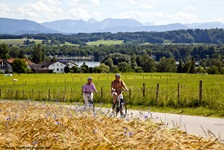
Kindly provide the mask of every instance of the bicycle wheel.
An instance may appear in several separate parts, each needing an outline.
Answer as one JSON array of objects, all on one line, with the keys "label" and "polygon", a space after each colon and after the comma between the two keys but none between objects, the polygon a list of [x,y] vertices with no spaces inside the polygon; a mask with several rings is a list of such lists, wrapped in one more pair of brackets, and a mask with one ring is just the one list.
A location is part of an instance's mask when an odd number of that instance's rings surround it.
[{"label": "bicycle wheel", "polygon": [[125,116],[126,118],[127,113],[127,109],[126,102],[123,100],[121,100],[120,105],[120,116],[124,118]]},{"label": "bicycle wheel", "polygon": [[112,112],[113,116],[115,116],[116,117],[119,111],[118,104],[117,100],[113,109],[113,101],[112,104]]},{"label": "bicycle wheel", "polygon": [[93,112],[94,114],[95,112],[95,108],[94,103],[91,99],[89,102],[89,110]]}]

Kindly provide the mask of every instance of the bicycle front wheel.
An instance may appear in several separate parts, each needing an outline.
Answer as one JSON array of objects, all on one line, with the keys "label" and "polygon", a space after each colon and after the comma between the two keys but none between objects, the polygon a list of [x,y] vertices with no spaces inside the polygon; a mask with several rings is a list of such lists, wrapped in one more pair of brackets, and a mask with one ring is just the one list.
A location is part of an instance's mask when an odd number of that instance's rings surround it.
[{"label": "bicycle front wheel", "polygon": [[125,102],[123,101],[120,106],[120,113],[121,117],[126,117],[127,113],[127,107]]}]

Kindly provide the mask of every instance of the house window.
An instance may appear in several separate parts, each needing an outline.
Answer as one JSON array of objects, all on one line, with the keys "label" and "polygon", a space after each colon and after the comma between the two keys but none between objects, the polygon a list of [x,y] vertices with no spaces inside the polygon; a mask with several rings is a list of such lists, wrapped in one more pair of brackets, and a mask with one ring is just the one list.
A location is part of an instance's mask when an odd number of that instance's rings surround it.
[{"label": "house window", "polygon": [[59,66],[59,64],[56,65]]},{"label": "house window", "polygon": [[57,68],[57,73],[59,70],[59,68]]},{"label": "house window", "polygon": [[54,67],[56,65],[53,64],[52,66]]},{"label": "house window", "polygon": [[63,64],[60,65],[63,66]]},{"label": "house window", "polygon": [[63,72],[63,68],[61,68],[61,72]]}]

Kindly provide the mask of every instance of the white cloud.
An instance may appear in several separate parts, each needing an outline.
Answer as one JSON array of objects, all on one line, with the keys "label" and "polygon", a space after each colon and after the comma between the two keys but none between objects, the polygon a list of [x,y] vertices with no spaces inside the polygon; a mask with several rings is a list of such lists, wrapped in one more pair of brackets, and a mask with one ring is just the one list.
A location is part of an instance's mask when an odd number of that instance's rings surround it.
[{"label": "white cloud", "polygon": [[189,22],[197,22],[198,20],[197,16],[194,15],[189,13],[183,12],[177,12],[179,13],[175,14],[175,19],[179,21],[180,22],[186,22],[184,23]]},{"label": "white cloud", "polygon": [[187,6],[183,9],[186,11],[194,11],[198,10],[198,8],[191,6]]},{"label": "white cloud", "polygon": [[49,5],[54,1],[51,1],[51,0],[46,3],[41,0],[33,3],[28,3],[23,6],[20,7],[16,9],[16,12],[22,17],[20,18],[25,18],[41,22],[48,20],[55,20],[55,18],[61,18],[59,17],[63,16],[63,11],[60,7],[56,7],[56,5],[60,5],[60,3],[59,1],[55,1],[54,5]]},{"label": "white cloud", "polygon": [[74,7],[83,8],[95,7],[100,5],[100,0],[72,0],[67,3],[67,4]]},{"label": "white cloud", "polygon": [[152,19],[155,24],[163,24],[174,23],[178,23],[197,22],[198,20],[197,16],[194,15],[189,13],[183,12],[172,13],[160,12],[151,12],[133,11],[125,11],[127,12],[122,12],[116,15],[115,17],[118,18],[131,18],[136,19],[142,22],[148,22],[148,21],[152,22]]},{"label": "white cloud", "polygon": [[129,2],[130,3],[134,5],[138,5],[144,8],[153,8],[152,1],[154,0],[128,0]]},{"label": "white cloud", "polygon": [[82,8],[74,8],[70,10],[68,14],[70,17],[74,18],[74,16],[77,20],[77,18],[82,19],[88,19],[92,17],[88,14],[87,10],[86,10]]},{"label": "white cloud", "polygon": [[12,14],[11,9],[5,4],[1,4],[0,2],[0,11],[1,9],[0,13],[0,17],[4,17],[5,18],[10,17],[14,17],[13,12]]},{"label": "white cloud", "polygon": [[3,11],[10,11],[10,8],[5,4],[1,4],[0,2],[0,10]]}]

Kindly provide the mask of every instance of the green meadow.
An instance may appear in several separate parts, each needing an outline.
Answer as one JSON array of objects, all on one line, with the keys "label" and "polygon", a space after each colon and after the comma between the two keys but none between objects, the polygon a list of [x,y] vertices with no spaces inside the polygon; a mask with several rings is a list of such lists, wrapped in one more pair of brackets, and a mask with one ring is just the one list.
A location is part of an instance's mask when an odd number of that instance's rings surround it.
[{"label": "green meadow", "polygon": [[[23,44],[25,39],[0,39],[0,45],[2,43],[16,45],[22,45]],[[35,41],[36,44],[41,44],[42,42],[42,40],[32,39],[28,39],[31,41]]]},{"label": "green meadow", "polygon": [[[190,74],[153,73],[123,73],[122,77],[130,91],[124,92],[124,96],[130,108],[137,109],[147,109],[150,107],[157,111],[165,111],[177,113],[194,114],[199,115],[224,117],[224,95],[223,91],[224,87],[224,75]],[[94,94],[94,99],[96,103],[102,103],[109,107],[111,102],[110,84],[113,79],[114,81],[114,74],[15,74],[11,77],[7,77],[2,74],[0,77],[0,94],[1,99],[11,99],[15,100],[28,99],[42,101],[76,102],[82,102],[81,88],[86,82],[86,78],[91,75],[94,79],[94,82],[99,92]],[[201,102],[199,96],[199,82],[202,81]],[[18,82],[12,82],[12,78],[18,79]]]},{"label": "green meadow", "polygon": [[91,45],[95,45],[99,46],[100,44],[107,45],[116,45],[123,44],[123,40],[99,40],[97,41],[89,42],[86,44]]}]

